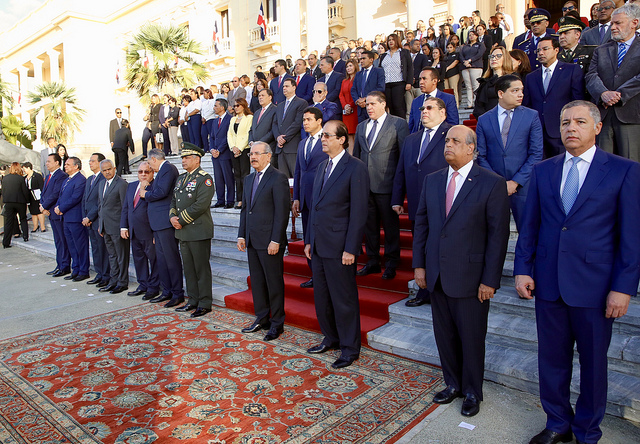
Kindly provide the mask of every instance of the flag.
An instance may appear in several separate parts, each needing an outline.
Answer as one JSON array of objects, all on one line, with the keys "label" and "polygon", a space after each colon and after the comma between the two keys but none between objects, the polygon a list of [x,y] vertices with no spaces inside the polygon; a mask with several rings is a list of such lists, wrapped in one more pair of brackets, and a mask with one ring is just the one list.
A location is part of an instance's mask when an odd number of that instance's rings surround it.
[{"label": "flag", "polygon": [[119,60],[117,63],[116,77],[116,81],[119,86],[120,80],[120,75]]},{"label": "flag", "polygon": [[266,38],[267,26],[266,21],[264,15],[264,10],[262,2],[260,4],[260,11],[258,15],[257,22],[261,29],[261,39],[264,41]]},{"label": "flag", "polygon": [[218,38],[217,34],[218,32],[217,19],[214,23],[214,27],[212,39],[213,39],[213,45],[216,56],[219,52],[218,45]]},{"label": "flag", "polygon": [[143,66],[146,68],[150,67],[149,66],[149,59],[145,51],[145,58],[144,56]]}]

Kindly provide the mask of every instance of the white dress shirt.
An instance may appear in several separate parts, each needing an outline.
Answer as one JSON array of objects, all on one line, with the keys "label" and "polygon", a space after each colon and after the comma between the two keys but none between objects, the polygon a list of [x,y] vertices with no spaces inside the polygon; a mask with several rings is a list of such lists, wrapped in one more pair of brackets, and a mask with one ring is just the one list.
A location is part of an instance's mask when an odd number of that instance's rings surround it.
[{"label": "white dress shirt", "polygon": [[[433,140],[434,136],[441,125],[442,124],[438,124],[438,125],[430,129],[431,131],[429,135],[430,139],[429,143]],[[420,146],[421,148],[426,136],[426,128],[423,128],[423,134],[421,138]],[[421,150],[419,149],[417,161],[418,163],[420,162]]]},{"label": "white dress shirt", "polygon": [[[374,145],[376,141],[382,127],[387,116],[387,115],[386,111],[381,117],[377,119],[377,123],[376,132],[374,135],[372,146]],[[369,134],[373,126],[373,121],[374,120],[370,119],[366,126],[366,131],[365,138],[368,139]]]},{"label": "white dress shirt", "polygon": [[[547,68],[551,70],[550,71],[548,74],[551,78],[557,66],[558,62],[557,58],[556,61],[551,65]],[[547,67],[541,66],[542,76],[542,80],[544,85],[545,76],[547,75],[546,72]]]},{"label": "white dress shirt", "polygon": [[[328,177],[330,177],[333,172],[334,172],[337,165],[341,159],[343,157],[346,150],[341,150],[335,157],[331,158],[332,166],[331,170]],[[326,168],[325,170],[325,175],[326,173]]]},{"label": "white dress shirt", "polygon": [[[456,186],[454,196],[453,203],[457,197],[457,195],[467,179],[467,177],[473,165],[473,160],[457,170],[459,174],[455,179]],[[448,168],[447,184],[446,182],[445,190],[447,189],[452,176],[455,171],[450,165]]]},{"label": "white dress shirt", "polygon": [[[579,192],[584,182],[596,152],[596,146],[594,145],[579,156],[582,160],[577,163],[576,165],[579,175],[579,181],[578,192]],[[561,197],[569,170],[572,164],[571,158],[575,157],[568,152],[566,152],[563,166],[560,193]]]},{"label": "white dress shirt", "polygon": [[511,118],[513,121],[513,117],[515,109],[507,110],[502,107],[498,104],[497,107],[498,117],[499,127],[500,131],[502,131],[503,125],[506,118],[505,111],[509,111],[510,113]]}]

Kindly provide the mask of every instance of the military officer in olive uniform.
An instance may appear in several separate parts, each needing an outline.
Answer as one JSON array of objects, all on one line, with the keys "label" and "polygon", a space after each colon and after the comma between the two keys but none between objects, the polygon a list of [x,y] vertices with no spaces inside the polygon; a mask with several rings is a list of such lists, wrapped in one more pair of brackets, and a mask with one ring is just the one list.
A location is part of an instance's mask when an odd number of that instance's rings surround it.
[{"label": "military officer in olive uniform", "polygon": [[170,210],[170,221],[175,229],[175,237],[179,240],[188,297],[187,304],[175,310],[183,313],[194,310],[190,317],[200,317],[210,312],[212,303],[212,276],[209,261],[213,231],[213,223],[210,211],[210,207],[214,192],[213,180],[210,175],[200,168],[201,158],[204,154],[203,149],[195,145],[185,142],[182,146],[182,165],[186,172],[180,175],[176,182]]},{"label": "military officer in olive uniform", "polygon": [[534,8],[529,11],[528,16],[531,26],[532,35],[530,39],[520,42],[515,49],[519,49],[525,52],[529,59],[532,72],[541,66],[540,62],[537,59],[537,51],[539,40],[545,37],[551,37],[557,40],[558,36],[554,32],[553,28],[548,28],[550,17],[550,13],[544,9],[540,8]]},{"label": "military officer in olive uniform", "polygon": [[558,55],[558,60],[568,63],[579,64],[584,76],[588,71],[593,52],[596,47],[595,45],[583,45],[579,43],[582,32],[586,26],[582,21],[571,16],[563,16],[558,21],[558,26],[559,44],[563,49]]}]

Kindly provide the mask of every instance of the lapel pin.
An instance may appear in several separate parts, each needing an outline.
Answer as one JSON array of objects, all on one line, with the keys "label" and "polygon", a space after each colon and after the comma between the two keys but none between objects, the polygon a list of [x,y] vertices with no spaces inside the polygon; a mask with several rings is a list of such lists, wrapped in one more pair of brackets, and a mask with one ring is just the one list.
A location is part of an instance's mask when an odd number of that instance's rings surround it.
[{"label": "lapel pin", "polygon": [[468,181],[472,181],[472,179],[470,178],[468,178]]}]

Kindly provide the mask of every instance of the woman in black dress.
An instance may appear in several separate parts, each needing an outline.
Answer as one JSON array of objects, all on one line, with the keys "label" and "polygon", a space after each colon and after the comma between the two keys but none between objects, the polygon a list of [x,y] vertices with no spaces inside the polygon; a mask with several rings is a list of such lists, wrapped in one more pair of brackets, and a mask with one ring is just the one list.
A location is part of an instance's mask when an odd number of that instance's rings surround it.
[{"label": "woman in black dress", "polygon": [[66,161],[69,157],[67,150],[65,145],[61,144],[58,144],[56,148],[58,155],[61,157],[62,161],[61,167],[64,171],[64,166],[66,162]]},{"label": "woman in black dress", "polygon": [[17,162],[13,162],[10,167],[9,172],[2,178],[2,194],[4,205],[4,225],[3,248],[10,248],[12,236],[16,228],[16,215],[19,216],[22,229],[22,234],[25,241],[28,241],[28,223],[26,217],[26,206],[29,200],[29,191],[23,178],[21,165]]},{"label": "woman in black dress", "polygon": [[39,228],[41,232],[45,232],[46,230],[44,214],[41,213],[39,208],[40,202],[40,196],[44,183],[43,175],[33,170],[33,166],[29,161],[22,164],[23,172],[25,176],[25,182],[30,193],[28,205],[29,204],[28,208],[32,218],[33,228],[32,232],[36,232]]}]

